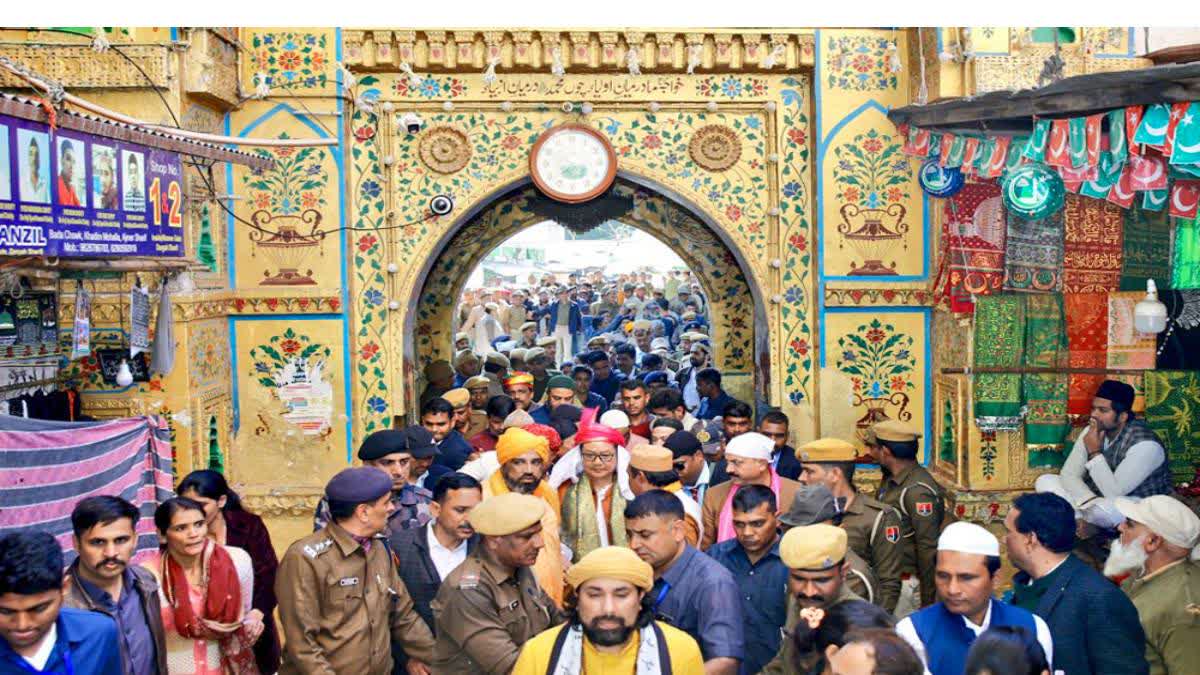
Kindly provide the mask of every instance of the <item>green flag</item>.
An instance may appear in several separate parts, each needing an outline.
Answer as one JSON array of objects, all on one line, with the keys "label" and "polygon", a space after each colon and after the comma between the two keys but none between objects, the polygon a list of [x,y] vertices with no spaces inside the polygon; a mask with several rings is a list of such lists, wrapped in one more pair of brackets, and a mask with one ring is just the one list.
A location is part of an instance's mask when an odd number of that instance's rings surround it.
[{"label": "green flag", "polygon": [[1078,168],[1086,165],[1088,156],[1087,149],[1086,126],[1086,118],[1069,118],[1068,123],[1069,155],[1072,167]]},{"label": "green flag", "polygon": [[1200,164],[1200,102],[1191,102],[1176,128],[1174,148],[1170,160],[1171,165]]},{"label": "green flag", "polygon": [[1142,206],[1143,210],[1161,211],[1165,208],[1169,192],[1166,188],[1161,190],[1151,190],[1143,192],[1143,201]]},{"label": "green flag", "polygon": [[1022,156],[1035,161],[1043,161],[1051,125],[1051,120],[1045,119],[1036,120],[1032,135],[1028,140],[1023,149]]},{"label": "green flag", "polygon": [[1170,107],[1166,104],[1158,103],[1148,107],[1143,118],[1134,135],[1133,142],[1153,146],[1161,146],[1165,144],[1167,130],[1170,120]]}]

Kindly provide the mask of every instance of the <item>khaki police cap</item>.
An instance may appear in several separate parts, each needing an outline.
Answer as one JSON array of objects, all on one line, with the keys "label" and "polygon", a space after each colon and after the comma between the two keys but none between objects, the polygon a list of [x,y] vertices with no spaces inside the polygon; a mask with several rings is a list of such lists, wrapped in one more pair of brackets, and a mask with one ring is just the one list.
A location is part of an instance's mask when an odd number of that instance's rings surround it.
[{"label": "khaki police cap", "polygon": [[441,397],[452,405],[456,409],[464,407],[470,402],[470,393],[464,386],[446,391]]},{"label": "khaki police cap", "polygon": [[544,347],[549,345],[556,344],[557,338],[550,336],[539,338],[536,342],[537,347]]},{"label": "khaki police cap", "polygon": [[546,350],[540,347],[525,349],[524,358],[525,362],[530,362],[538,358],[544,357],[546,354]]},{"label": "khaki police cap", "polygon": [[915,441],[921,438],[922,434],[911,427],[895,420],[887,420],[873,425],[870,430],[874,437],[879,440],[898,442],[910,442]]},{"label": "khaki police cap", "polygon": [[537,329],[537,323],[532,321],[528,321],[521,325],[520,329],[522,332],[528,329]]},{"label": "khaki police cap", "polygon": [[857,456],[857,451],[852,444],[837,438],[821,438],[800,446],[796,456],[803,461],[820,462],[840,462],[853,461]]},{"label": "khaki police cap", "polygon": [[815,571],[827,569],[841,562],[845,558],[848,542],[846,532],[840,527],[822,524],[790,528],[782,538],[780,544],[780,557],[788,568],[796,570],[811,570]]},{"label": "khaki police cap", "polygon": [[468,390],[483,388],[488,388],[490,385],[490,380],[482,375],[478,375],[467,379],[464,384],[464,388]]},{"label": "khaki police cap", "polygon": [[507,369],[510,365],[509,358],[498,352],[488,352],[485,357],[485,363],[501,366]]},{"label": "khaki police cap", "polygon": [[546,509],[546,504],[541,498],[514,492],[509,492],[487,498],[474,507],[468,514],[468,521],[478,533],[488,536],[503,536],[522,531],[540,521]]}]

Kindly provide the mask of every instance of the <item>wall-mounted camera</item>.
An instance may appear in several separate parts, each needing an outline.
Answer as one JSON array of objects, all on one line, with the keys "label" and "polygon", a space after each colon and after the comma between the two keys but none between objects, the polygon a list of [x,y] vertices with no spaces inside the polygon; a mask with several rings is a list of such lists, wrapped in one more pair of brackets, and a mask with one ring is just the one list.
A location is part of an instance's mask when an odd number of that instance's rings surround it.
[{"label": "wall-mounted camera", "polygon": [[401,116],[399,120],[400,124],[406,129],[409,134],[415,134],[421,131],[425,124],[424,120],[416,112],[408,112]]},{"label": "wall-mounted camera", "polygon": [[437,195],[430,199],[429,204],[430,211],[436,216],[442,216],[447,215],[453,211],[455,203],[452,197],[448,195]]}]

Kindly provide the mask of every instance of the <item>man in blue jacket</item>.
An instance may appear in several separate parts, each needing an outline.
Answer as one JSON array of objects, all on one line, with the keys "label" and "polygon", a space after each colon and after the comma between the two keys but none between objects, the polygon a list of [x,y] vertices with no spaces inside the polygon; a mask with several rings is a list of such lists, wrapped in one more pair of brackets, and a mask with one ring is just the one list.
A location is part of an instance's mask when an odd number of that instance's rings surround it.
[{"label": "man in blue jacket", "polygon": [[940,601],[902,619],[896,626],[896,632],[910,644],[921,658],[932,675],[963,675],[968,650],[979,634],[993,626],[1020,626],[1036,637],[1050,663],[1053,659],[1053,643],[1049,628],[1044,620],[1028,611],[993,598],[997,574],[1000,568],[999,540],[981,526],[960,520],[945,528],[938,540],[936,575],[937,594]]},{"label": "man in blue jacket", "polygon": [[1056,647],[1052,668],[1069,674],[1140,675],[1149,672],[1145,656],[1145,637],[1137,610],[1121,589],[1072,554],[1076,525],[1073,506],[1062,497],[1049,492],[1025,494],[1016,499],[1005,520],[1007,550],[1011,561],[1020,571],[1013,577],[1013,604],[1036,614],[1047,621]]},{"label": "man in blue jacket", "polygon": [[0,673],[70,673],[74,675],[114,675],[122,672],[117,625],[111,617],[101,613],[63,607],[63,557],[61,549],[53,536],[43,532],[20,531],[0,537]]}]

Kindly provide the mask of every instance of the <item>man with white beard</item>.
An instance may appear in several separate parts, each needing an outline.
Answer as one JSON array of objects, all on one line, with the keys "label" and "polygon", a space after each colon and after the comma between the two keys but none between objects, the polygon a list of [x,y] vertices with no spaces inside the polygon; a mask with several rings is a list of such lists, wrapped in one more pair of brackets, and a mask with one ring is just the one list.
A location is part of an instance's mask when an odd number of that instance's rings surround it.
[{"label": "man with white beard", "polygon": [[1126,519],[1119,527],[1120,538],[1114,541],[1103,573],[1109,576],[1132,573],[1121,585],[1136,607],[1146,635],[1145,655],[1152,675],[1193,673],[1200,662],[1200,564],[1200,517],[1182,502],[1169,496],[1159,495],[1140,500],[1118,499],[1115,506]]}]

